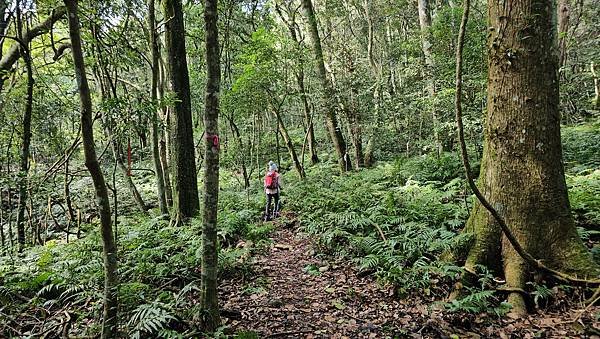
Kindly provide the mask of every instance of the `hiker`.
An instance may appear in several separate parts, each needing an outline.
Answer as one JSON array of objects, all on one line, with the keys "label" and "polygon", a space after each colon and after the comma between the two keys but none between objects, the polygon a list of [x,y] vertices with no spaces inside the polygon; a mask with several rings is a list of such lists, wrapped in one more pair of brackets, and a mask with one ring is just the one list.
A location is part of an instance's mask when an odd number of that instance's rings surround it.
[{"label": "hiker", "polygon": [[[275,218],[279,213],[279,196],[282,185],[281,175],[278,172],[277,164],[270,160],[268,164],[268,169],[264,179],[264,186],[267,199],[264,220],[267,221]],[[271,211],[271,201],[273,200],[274,204],[272,214]]]}]

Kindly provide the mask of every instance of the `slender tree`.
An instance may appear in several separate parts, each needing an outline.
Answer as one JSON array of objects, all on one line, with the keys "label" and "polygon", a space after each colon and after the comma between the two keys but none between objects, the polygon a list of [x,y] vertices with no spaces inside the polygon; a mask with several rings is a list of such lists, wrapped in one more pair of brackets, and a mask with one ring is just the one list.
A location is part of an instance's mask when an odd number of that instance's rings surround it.
[{"label": "slender tree", "polygon": [[327,75],[325,67],[321,42],[318,30],[317,21],[313,5],[311,0],[302,0],[302,4],[308,20],[309,30],[313,45],[315,57],[315,62],[317,69],[317,74],[321,83],[324,93],[324,100],[326,107],[326,122],[330,138],[333,142],[338,159],[338,163],[342,172],[352,169],[352,164],[349,156],[347,152],[347,147],[337,121],[335,113],[335,96],[333,87]]},{"label": "slender tree", "polygon": [[[166,196],[165,183],[164,175],[160,157],[159,141],[158,110],[155,109],[152,116],[152,153],[156,177],[157,193],[160,213],[164,215],[168,215],[168,208]],[[159,70],[159,51],[156,27],[155,12],[155,0],[148,0],[148,26],[151,61],[151,99],[153,104],[157,103],[158,92]]]},{"label": "slender tree", "polygon": [[305,73],[304,69],[305,65],[304,58],[302,51],[304,45],[300,36],[301,33],[297,22],[296,21],[296,11],[286,8],[288,17],[285,16],[279,3],[276,3],[275,9],[279,16],[285,23],[296,46],[297,52],[299,56],[297,59],[297,70],[294,72],[296,81],[300,94],[303,107],[304,118],[304,122],[306,126],[306,136],[310,157],[311,164],[313,165],[319,162],[316,146],[316,140],[314,132],[314,126],[307,92],[305,84]]},{"label": "slender tree", "polygon": [[282,136],[284,140],[285,145],[288,150],[291,159],[298,174],[301,179],[305,179],[306,175],[303,167],[298,157],[296,152],[291,138],[288,132],[281,115],[281,104],[278,108],[274,106],[276,105],[270,104],[272,112],[273,112],[276,118],[279,132]]},{"label": "slender tree", "polygon": [[201,307],[203,314],[203,323],[205,330],[214,331],[220,324],[217,293],[217,215],[219,184],[219,132],[218,128],[220,81],[220,60],[219,53],[217,0],[205,0],[205,14],[207,81],[205,99],[205,113],[204,117],[205,131],[204,201],[203,208],[202,255]]},{"label": "slender tree", "polygon": [[81,104],[81,127],[85,161],[86,166],[92,178],[98,204],[101,223],[101,235],[103,243],[103,255],[105,276],[104,287],[104,303],[102,333],[102,338],[113,338],[117,336],[117,311],[118,307],[117,294],[118,283],[117,272],[117,250],[112,229],[110,203],[104,176],[97,158],[93,133],[92,106],[91,96],[86,74],[80,32],[80,28],[78,16],[78,0],[63,0],[68,9],[69,32],[72,48],[72,53],[76,78]]},{"label": "slender tree", "polygon": [[163,6],[165,21],[165,37],[168,56],[168,69],[170,88],[176,96],[176,100],[170,113],[171,140],[170,140],[172,176],[174,185],[173,190],[174,217],[176,221],[189,218],[197,215],[199,208],[199,201],[192,124],[189,77],[186,55],[185,33],[182,6],[181,0],[163,0]]},{"label": "slender tree", "polygon": [[32,69],[32,60],[28,44],[25,44],[23,37],[23,31],[21,7],[21,2],[18,1],[16,7],[17,35],[21,53],[25,62],[27,78],[27,91],[25,109],[23,116],[22,127],[23,127],[20,160],[20,168],[18,185],[19,189],[19,200],[17,218],[17,236],[20,252],[25,244],[25,225],[24,221],[25,215],[25,210],[28,192],[29,160],[31,137],[31,126],[33,99],[33,91],[34,81]]},{"label": "slender tree", "polygon": [[430,0],[418,0],[418,6],[419,20],[421,31],[421,44],[425,63],[424,74],[426,82],[426,89],[432,102],[431,103],[431,113],[433,125],[433,131],[436,150],[438,156],[441,155],[442,149],[439,133],[439,121],[436,107],[433,101],[436,95],[434,71],[434,63],[432,49],[432,39],[430,31],[431,27],[431,21]]},{"label": "slender tree", "polygon": [[[524,250],[552,268],[581,276],[593,276],[598,273],[598,268],[577,234],[569,205],[562,161],[557,69],[559,60],[556,49],[555,5],[553,1],[511,0],[502,3],[488,0],[489,33],[488,38],[488,109],[485,121],[485,141],[479,186],[484,196],[499,213]],[[479,263],[503,272],[510,292],[509,299],[515,313],[525,313],[526,309],[522,294],[528,279],[528,265],[503,234],[495,220],[481,203],[476,203],[465,230],[475,234],[475,241],[469,252],[465,265],[467,272],[473,272]]]},{"label": "slender tree", "polygon": [[568,39],[567,37],[569,28],[570,14],[570,7],[569,0],[559,0],[557,9],[558,27],[558,40],[559,62],[559,68],[563,66],[566,60],[567,54],[567,45]]}]

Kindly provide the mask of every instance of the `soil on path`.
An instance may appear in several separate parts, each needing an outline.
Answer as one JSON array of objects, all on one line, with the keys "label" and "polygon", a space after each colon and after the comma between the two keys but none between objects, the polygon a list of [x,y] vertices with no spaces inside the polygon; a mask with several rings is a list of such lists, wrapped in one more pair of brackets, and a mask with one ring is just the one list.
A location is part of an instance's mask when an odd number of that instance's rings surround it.
[{"label": "soil on path", "polygon": [[226,310],[241,310],[241,319],[227,320],[228,324],[233,330],[255,331],[262,337],[324,337],[339,338],[380,337],[384,334],[392,335],[392,328],[400,328],[414,322],[413,317],[399,312],[403,307],[392,297],[393,289],[389,287],[382,287],[371,278],[360,278],[350,264],[330,262],[316,258],[309,238],[298,235],[288,229],[280,229],[274,234],[272,248],[255,262],[256,277],[244,284],[236,284],[224,286],[219,299],[225,301],[222,307]]},{"label": "soil on path", "polygon": [[[484,338],[489,337],[506,338],[547,337],[589,334],[595,338],[594,333],[599,327],[593,316],[600,311],[599,307],[592,308],[575,326],[563,323],[571,317],[569,313],[544,313],[516,319],[505,318],[501,319],[477,315],[449,315],[431,308],[431,300],[425,300],[426,296],[415,296],[402,300],[394,296],[392,287],[379,285],[372,276],[362,276],[350,262],[337,262],[315,255],[312,239],[281,227],[272,235],[273,245],[263,254],[254,260],[252,277],[223,281],[219,292],[224,323],[232,333],[253,332],[261,338],[446,338],[456,335],[461,338]],[[572,309],[572,314],[579,312]]]}]

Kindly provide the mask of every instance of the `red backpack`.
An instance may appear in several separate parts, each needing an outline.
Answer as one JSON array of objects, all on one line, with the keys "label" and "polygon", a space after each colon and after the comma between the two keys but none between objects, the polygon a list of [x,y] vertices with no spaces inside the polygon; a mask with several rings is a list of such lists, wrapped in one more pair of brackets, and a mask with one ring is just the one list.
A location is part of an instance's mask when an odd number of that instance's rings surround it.
[{"label": "red backpack", "polygon": [[274,189],[278,188],[278,176],[276,171],[272,171],[267,173],[264,180],[265,187],[269,189]]}]

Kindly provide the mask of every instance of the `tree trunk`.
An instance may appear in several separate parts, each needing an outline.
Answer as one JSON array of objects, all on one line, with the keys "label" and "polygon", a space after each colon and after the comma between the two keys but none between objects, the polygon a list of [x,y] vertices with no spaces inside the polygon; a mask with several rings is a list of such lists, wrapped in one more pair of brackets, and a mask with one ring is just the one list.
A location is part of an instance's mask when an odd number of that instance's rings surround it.
[{"label": "tree trunk", "polygon": [[[33,96],[33,90],[34,82],[32,68],[32,60],[29,49],[26,45],[22,45],[20,50],[25,62],[27,77],[27,92],[25,110],[22,123],[23,128],[20,161],[20,165],[19,180],[18,184],[19,188],[19,201],[17,219],[17,227],[19,250],[20,252],[25,244],[25,226],[24,221],[27,196],[30,146],[31,140],[31,127]],[[16,10],[17,30],[17,34],[20,40],[23,40],[21,10],[20,11],[21,2],[17,0]]]},{"label": "tree trunk", "polygon": [[296,75],[297,82],[300,92],[302,100],[303,107],[304,119],[306,125],[307,133],[307,140],[310,157],[311,164],[314,165],[318,163],[319,159],[317,153],[316,140],[314,132],[314,125],[312,119],[312,115],[304,82],[304,74],[303,65],[299,65],[300,68]]},{"label": "tree trunk", "polygon": [[[485,142],[479,186],[488,200],[499,212],[525,250],[549,266],[565,272],[587,275],[594,272],[596,267],[576,231],[569,205],[562,161],[557,70],[559,57],[552,53],[556,44],[556,31],[552,19],[555,9],[551,1],[537,2],[530,0],[509,0],[503,3],[488,0],[488,16],[490,31],[488,39],[488,111],[485,123]],[[501,257],[507,288],[523,290],[528,279],[528,269],[524,261],[502,235],[500,228],[482,205],[477,203],[464,231],[475,233],[475,242],[468,255],[465,267],[468,271],[474,271],[477,264],[499,269]],[[521,293],[510,293],[509,300],[515,313],[525,313],[525,304]],[[520,38],[525,33],[529,39]]]},{"label": "tree trunk", "polygon": [[[109,140],[114,159],[124,177],[127,186],[140,212],[146,213],[147,207],[143,199],[131,177],[130,171],[124,162],[122,148],[119,142],[113,133],[112,129],[114,125],[112,120],[105,117],[103,121],[104,132]],[[96,46],[100,69],[95,73],[101,86],[101,92],[102,98],[110,98],[111,94],[114,99],[118,98],[116,83],[117,75],[116,70],[114,76],[114,81],[110,73],[107,64],[103,58],[103,54],[101,48],[100,38],[97,32],[100,28],[96,26],[94,26],[93,36],[97,42]],[[115,225],[117,222],[116,217],[115,219]],[[110,91],[106,89],[110,87]]]},{"label": "tree trunk", "polygon": [[592,100],[592,107],[597,110],[600,109],[600,80],[595,70],[595,66],[593,60],[590,64],[590,71],[592,75],[593,79],[594,89],[594,97]]},{"label": "tree trunk", "polygon": [[[156,176],[156,181],[157,195],[160,213],[163,215],[168,215],[168,208],[165,187],[164,175],[160,157],[159,142],[158,113],[158,107],[153,111],[152,120],[152,150],[153,160]],[[148,0],[148,25],[151,59],[152,63],[151,68],[151,99],[153,104],[157,103],[158,90],[159,62],[159,52],[155,20],[155,0]]]},{"label": "tree trunk", "polygon": [[332,85],[327,75],[324,63],[322,48],[318,30],[316,18],[312,2],[311,0],[302,0],[302,5],[305,11],[309,25],[309,29],[313,45],[315,57],[315,62],[317,69],[317,73],[324,91],[323,97],[326,108],[326,112],[325,117],[330,138],[334,145],[340,169],[343,172],[353,169],[349,156],[347,153],[346,144],[336,119],[335,110],[335,97]]},{"label": "tree trunk", "polygon": [[171,207],[173,206],[172,188],[170,176],[170,171],[167,152],[168,149],[166,143],[164,136],[159,142],[159,148],[161,164],[164,176],[164,183],[167,202],[168,206]]},{"label": "tree trunk", "polygon": [[[0,56],[0,60],[4,59],[3,58],[4,43],[6,40],[4,36],[7,32],[10,18],[5,14],[8,7],[7,1],[1,0],[0,3]],[[2,92],[3,86],[4,81],[0,81],[0,93]]]},{"label": "tree trunk", "polygon": [[164,17],[169,19],[165,21],[166,32],[165,36],[168,55],[168,63],[170,83],[170,88],[174,93],[177,99],[170,114],[171,136],[171,160],[173,180],[174,217],[176,221],[188,219],[197,215],[199,208],[199,201],[196,170],[192,123],[189,78],[186,56],[185,33],[181,0],[163,0]]},{"label": "tree trunk", "polygon": [[63,190],[66,207],[67,217],[68,217],[66,231],[66,242],[69,243],[70,228],[73,223],[75,219],[75,211],[74,211],[71,197],[70,192],[70,186],[71,182],[69,170],[69,164],[70,158],[73,153],[69,152],[65,153],[64,175]]},{"label": "tree trunk", "polygon": [[559,61],[559,69],[563,66],[566,60],[567,52],[567,36],[569,27],[570,15],[569,0],[559,0],[558,3],[558,39]]},{"label": "tree trunk", "polygon": [[105,180],[96,155],[93,133],[92,104],[85,68],[84,59],[81,42],[79,23],[77,11],[77,0],[65,0],[64,2],[68,9],[69,33],[71,40],[74,65],[81,105],[81,125],[85,162],[93,181],[98,205],[100,209],[101,233],[103,244],[103,254],[105,275],[104,288],[104,303],[102,333],[102,338],[113,338],[117,336],[117,311],[118,307],[117,296],[118,283],[117,270],[117,250],[111,225],[111,217],[110,204]]},{"label": "tree trunk", "polygon": [[296,80],[300,93],[303,106],[304,119],[306,127],[307,139],[311,164],[314,165],[319,162],[316,147],[316,141],[314,133],[314,127],[311,116],[311,111],[305,86],[304,59],[301,52],[303,43],[300,41],[299,34],[299,29],[295,19],[295,11],[288,11],[292,13],[288,18],[285,18],[279,6],[276,4],[276,10],[280,17],[285,23],[300,55],[298,59],[298,69],[295,73]]},{"label": "tree trunk", "polygon": [[291,139],[289,135],[280,114],[279,108],[273,107],[272,106],[272,110],[276,117],[278,125],[279,131],[283,137],[286,146],[290,155],[290,157],[294,164],[295,168],[299,175],[301,179],[305,180],[306,175],[301,163],[297,155]]},{"label": "tree trunk", "polygon": [[[356,103],[356,98],[358,95],[356,88],[354,86],[350,86],[349,93],[349,101],[346,109],[346,113],[349,127],[350,135],[354,150],[355,165],[357,169],[360,167],[364,166],[364,157],[362,139],[362,130],[360,113],[358,110]],[[350,57],[348,68],[348,72],[350,79],[353,79],[355,66],[353,61]]]},{"label": "tree trunk", "polygon": [[[161,128],[159,138],[159,150],[162,170],[164,177],[164,184],[167,203],[168,207],[173,207],[172,189],[169,165],[168,148],[166,142],[168,138],[169,123],[168,112],[168,108],[164,107],[161,110],[160,118],[165,127],[166,128]],[[166,72],[163,61],[159,53],[159,81],[157,91],[158,99],[163,100],[164,95]]]},{"label": "tree trunk", "polygon": [[140,212],[147,213],[147,207],[132,178],[130,172],[128,168],[125,164],[123,158],[123,154],[120,146],[117,140],[113,138],[112,145],[111,145],[114,157],[120,170],[123,175],[129,190]]},{"label": "tree trunk", "polygon": [[431,40],[432,39],[430,31],[431,25],[431,18],[429,4],[429,0],[418,0],[418,6],[419,20],[421,31],[421,35],[422,49],[425,62],[424,73],[426,84],[426,89],[430,98],[432,120],[435,146],[438,156],[441,155],[442,147],[439,132],[439,124],[437,112],[434,99],[436,95],[435,87],[434,66],[434,62],[431,49],[432,45]]},{"label": "tree trunk", "polygon": [[233,116],[226,116],[229,121],[230,127],[237,144],[240,151],[240,166],[244,180],[244,189],[248,189],[250,186],[250,178],[248,172],[246,163],[244,146],[239,129],[235,123]]},{"label": "tree trunk", "polygon": [[218,126],[220,82],[220,66],[219,53],[217,0],[205,0],[206,57],[207,71],[207,80],[205,100],[205,114],[204,118],[205,134],[204,202],[203,209],[201,291],[201,309],[203,313],[203,320],[204,330],[212,333],[220,324],[217,291],[217,254],[218,250],[217,237],[217,219],[219,184],[219,134]]}]

